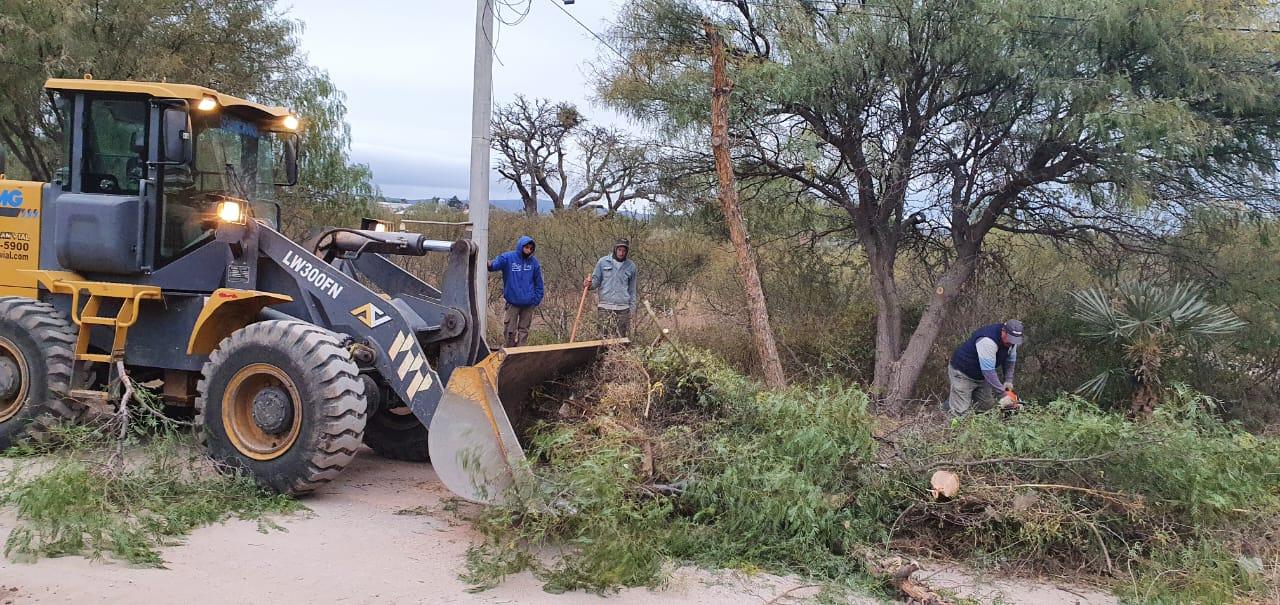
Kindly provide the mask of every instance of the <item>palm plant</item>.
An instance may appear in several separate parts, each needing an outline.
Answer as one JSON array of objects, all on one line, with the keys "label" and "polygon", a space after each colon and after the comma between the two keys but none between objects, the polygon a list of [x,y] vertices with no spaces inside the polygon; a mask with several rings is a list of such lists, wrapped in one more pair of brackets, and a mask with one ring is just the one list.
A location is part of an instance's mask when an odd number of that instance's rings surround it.
[{"label": "palm plant", "polygon": [[1213,338],[1239,331],[1246,325],[1226,306],[1209,304],[1196,286],[1184,283],[1167,286],[1131,282],[1117,286],[1111,293],[1098,288],[1072,293],[1077,305],[1073,316],[1085,325],[1082,336],[1120,347],[1126,366],[1108,369],[1080,386],[1078,392],[1095,399],[1105,391],[1112,377],[1128,376],[1133,387],[1131,410],[1134,415],[1142,417],[1149,415],[1156,405],[1168,362],[1177,356],[1196,351]]}]

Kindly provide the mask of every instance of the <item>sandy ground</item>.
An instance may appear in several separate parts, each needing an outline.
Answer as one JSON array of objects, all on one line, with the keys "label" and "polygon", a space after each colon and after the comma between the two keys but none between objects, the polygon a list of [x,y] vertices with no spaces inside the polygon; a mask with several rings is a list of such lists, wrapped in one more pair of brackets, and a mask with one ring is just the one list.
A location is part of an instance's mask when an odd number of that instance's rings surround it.
[{"label": "sandy ground", "polygon": [[[468,545],[476,539],[476,533],[443,508],[449,495],[436,480],[430,466],[381,460],[366,452],[334,483],[304,502],[312,512],[282,521],[285,531],[259,532],[256,523],[233,521],[196,530],[184,544],[164,549],[168,569],[142,569],[72,557],[42,560],[35,564],[20,564],[0,559],[0,605],[39,603],[295,603],[584,604],[642,605],[672,603],[711,605],[786,604],[804,602],[817,591],[798,579],[680,569],[664,590],[630,589],[606,598],[587,593],[548,594],[529,573],[511,577],[495,589],[473,594],[459,577]],[[1110,605],[1114,598],[1076,588],[1065,589],[1046,583],[978,580],[960,570],[921,572],[931,583],[986,602],[1058,605]],[[14,524],[12,511],[0,511],[0,537]],[[856,603],[876,603],[874,599],[857,599]]]}]

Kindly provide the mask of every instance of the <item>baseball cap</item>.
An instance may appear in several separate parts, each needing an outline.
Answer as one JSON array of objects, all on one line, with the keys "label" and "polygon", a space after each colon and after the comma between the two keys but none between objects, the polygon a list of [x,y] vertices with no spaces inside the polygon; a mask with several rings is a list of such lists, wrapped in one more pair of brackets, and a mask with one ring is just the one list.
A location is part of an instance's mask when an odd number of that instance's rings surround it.
[{"label": "baseball cap", "polygon": [[1007,336],[1010,343],[1014,345],[1021,345],[1024,339],[1024,327],[1021,321],[1014,319],[1010,319],[1004,323],[1003,328]]}]

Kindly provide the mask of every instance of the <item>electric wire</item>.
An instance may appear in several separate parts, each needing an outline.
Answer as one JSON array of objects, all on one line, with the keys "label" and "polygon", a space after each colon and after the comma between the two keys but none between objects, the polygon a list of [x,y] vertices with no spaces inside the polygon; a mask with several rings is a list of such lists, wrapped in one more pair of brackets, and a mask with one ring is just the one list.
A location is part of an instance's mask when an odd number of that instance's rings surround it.
[{"label": "electric wire", "polygon": [[603,45],[619,56],[624,61],[630,63],[628,57],[620,50],[607,41],[604,37],[597,33],[560,4],[560,0],[547,0],[571,19],[581,28],[592,36]]},{"label": "electric wire", "polygon": [[[494,11],[497,19],[501,24],[510,27],[514,27],[520,25],[527,18],[531,11],[533,0],[524,0],[521,2],[510,0],[499,0],[498,10]],[[504,12],[501,8],[508,9],[516,15],[509,20],[504,16]]]},{"label": "electric wire", "polygon": [[[490,38],[490,33],[482,28],[486,41],[491,50],[492,57],[499,65],[505,67],[497,51],[498,39],[500,36],[500,20],[495,19],[492,36]],[[485,0],[489,10],[494,13],[495,17],[497,16],[497,9],[492,0]]]}]

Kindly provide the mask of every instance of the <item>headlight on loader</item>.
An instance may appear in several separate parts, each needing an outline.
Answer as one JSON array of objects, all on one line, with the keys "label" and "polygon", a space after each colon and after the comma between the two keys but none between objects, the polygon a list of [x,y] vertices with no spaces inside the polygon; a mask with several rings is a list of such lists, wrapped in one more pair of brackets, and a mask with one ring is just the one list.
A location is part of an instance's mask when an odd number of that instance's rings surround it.
[{"label": "headlight on loader", "polygon": [[245,214],[243,206],[240,202],[236,201],[225,200],[219,203],[216,211],[218,219],[222,222],[228,223],[241,224],[245,224]]}]

